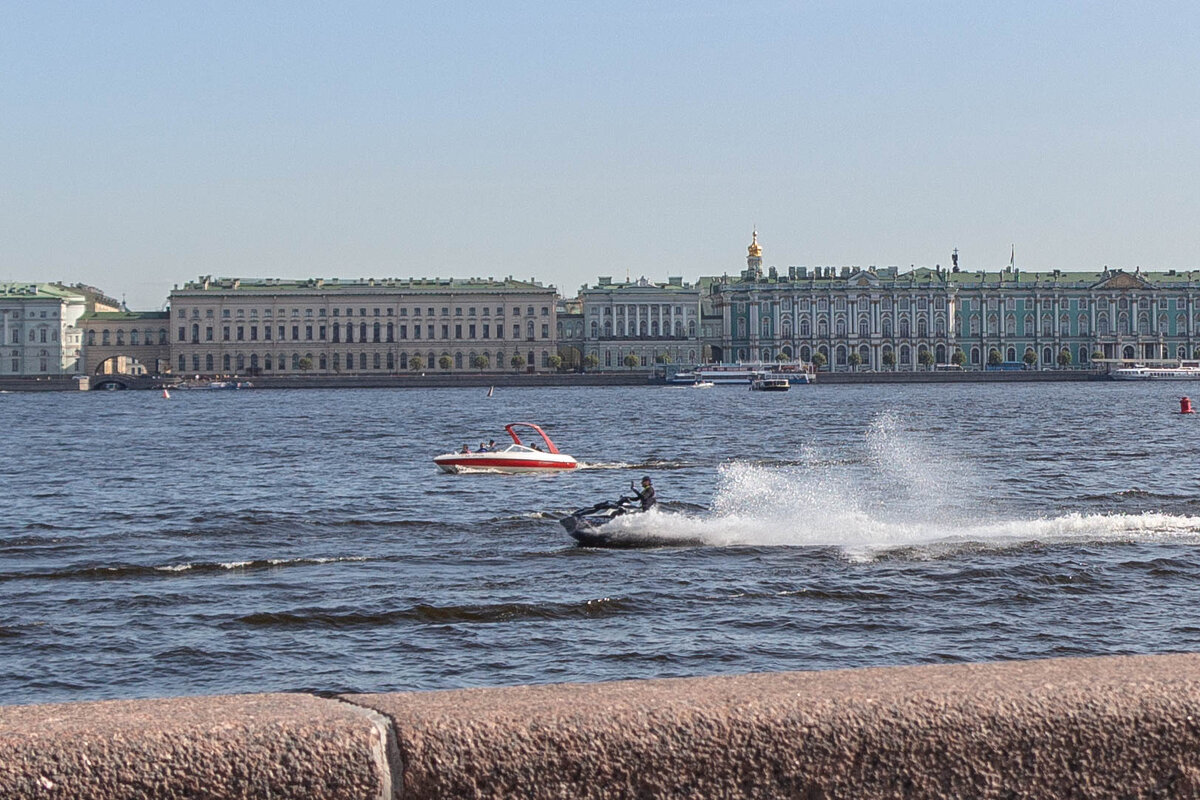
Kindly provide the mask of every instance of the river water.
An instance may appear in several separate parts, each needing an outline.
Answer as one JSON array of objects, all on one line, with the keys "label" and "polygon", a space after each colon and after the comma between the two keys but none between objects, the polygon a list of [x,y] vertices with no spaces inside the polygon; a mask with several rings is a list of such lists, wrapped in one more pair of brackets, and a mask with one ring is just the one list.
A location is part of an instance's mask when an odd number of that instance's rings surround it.
[{"label": "river water", "polygon": [[[1064,383],[800,386],[785,394],[665,387],[496,389],[369,390],[179,391],[168,401],[151,392],[0,395],[5,434],[0,441],[0,704],[262,691],[386,691],[949,662],[1200,650],[1200,490],[1196,454],[1200,417],[1175,414],[1185,384]],[[443,475],[432,456],[503,434],[504,423],[535,421],[587,468],[555,476]],[[626,521],[629,532],[705,543],[637,550],[589,550],[576,547],[555,520],[574,508],[620,494],[644,474],[653,476],[663,510]]]}]

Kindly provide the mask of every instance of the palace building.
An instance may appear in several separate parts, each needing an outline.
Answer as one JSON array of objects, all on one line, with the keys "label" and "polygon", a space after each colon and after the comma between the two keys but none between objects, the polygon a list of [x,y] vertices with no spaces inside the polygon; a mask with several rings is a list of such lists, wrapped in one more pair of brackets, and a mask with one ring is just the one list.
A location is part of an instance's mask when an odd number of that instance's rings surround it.
[{"label": "palace building", "polygon": [[914,370],[954,361],[975,369],[1002,362],[1055,367],[1087,367],[1094,358],[1151,360],[1200,357],[1200,271],[1131,272],[1106,268],[1100,272],[1022,271],[1013,266],[997,271],[960,271],[957,250],[952,256],[952,268],[796,267],[762,269],[762,249],[755,232],[748,250],[747,265],[738,278],[705,278],[706,300],[722,318],[720,339],[709,342],[713,361],[815,360],[834,369]]},{"label": "palace building", "polygon": [[527,370],[547,369],[556,350],[556,290],[534,281],[449,278],[329,280],[244,279],[202,277],[170,292],[172,367],[182,374],[276,375],[298,373],[327,374],[384,374],[404,371]]},{"label": "palace building", "polygon": [[82,335],[76,323],[88,308],[89,299],[84,293],[58,284],[38,283],[0,282],[0,376],[47,376],[75,374],[81,366]]},{"label": "palace building", "polygon": [[643,277],[635,281],[615,283],[608,277],[600,277],[596,286],[581,288],[580,295],[584,319],[583,334],[584,357],[591,356],[600,368],[613,369],[628,366],[649,367],[657,363],[693,364],[702,358],[700,334],[700,288],[684,283],[682,278],[671,277],[664,283],[653,282]]}]

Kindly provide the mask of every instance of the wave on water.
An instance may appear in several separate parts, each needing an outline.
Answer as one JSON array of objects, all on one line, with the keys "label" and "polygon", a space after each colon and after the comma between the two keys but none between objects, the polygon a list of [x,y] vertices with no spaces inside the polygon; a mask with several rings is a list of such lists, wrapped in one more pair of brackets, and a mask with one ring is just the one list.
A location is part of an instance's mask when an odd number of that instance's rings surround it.
[{"label": "wave on water", "polygon": [[212,573],[235,570],[261,570],[300,566],[308,566],[344,562],[357,562],[368,561],[366,557],[304,557],[288,559],[258,559],[223,562],[184,562],[175,564],[153,565],[124,564],[100,566],[78,566],[43,572],[0,573],[0,580],[23,579],[115,579],[189,573],[195,574]]},{"label": "wave on water", "polygon": [[635,606],[627,599],[605,597],[564,603],[498,603],[494,604],[439,606],[424,604],[390,610],[308,609],[285,612],[258,612],[237,617],[238,622],[255,627],[329,627],[334,628],[383,626],[406,622],[449,624],[464,623],[499,623],[526,620],[559,620],[604,618],[627,612]]},{"label": "wave on water", "polygon": [[832,463],[820,453],[810,453],[791,466],[766,465],[760,462],[732,462],[722,465],[710,513],[698,515],[655,512],[621,517],[605,526],[624,539],[645,538],[664,545],[673,543],[714,546],[778,546],[836,548],[850,560],[870,560],[899,552],[914,558],[934,558],[972,551],[1016,548],[1036,544],[1128,543],[1138,541],[1200,542],[1200,517],[1163,513],[1071,513],[1022,519],[1001,517],[982,497],[972,497],[965,487],[986,485],[965,464],[948,462],[912,435],[901,432],[895,416],[883,414],[873,420],[866,433],[864,464]]}]

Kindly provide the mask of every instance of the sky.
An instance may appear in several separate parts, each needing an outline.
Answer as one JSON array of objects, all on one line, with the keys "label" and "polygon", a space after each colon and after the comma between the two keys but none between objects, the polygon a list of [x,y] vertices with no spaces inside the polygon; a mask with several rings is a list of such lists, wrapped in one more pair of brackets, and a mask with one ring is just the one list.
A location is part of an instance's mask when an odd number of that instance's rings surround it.
[{"label": "sky", "polygon": [[567,297],[599,276],[665,278],[738,273],[755,226],[767,265],[948,266],[955,247],[963,269],[1023,268],[1076,270],[1200,268],[1200,5],[1180,3],[966,2],[505,2],[74,2],[3,0],[0,30],[0,280],[85,282],[144,310],[163,307],[171,287],[202,275],[250,277],[519,277],[555,285]]}]

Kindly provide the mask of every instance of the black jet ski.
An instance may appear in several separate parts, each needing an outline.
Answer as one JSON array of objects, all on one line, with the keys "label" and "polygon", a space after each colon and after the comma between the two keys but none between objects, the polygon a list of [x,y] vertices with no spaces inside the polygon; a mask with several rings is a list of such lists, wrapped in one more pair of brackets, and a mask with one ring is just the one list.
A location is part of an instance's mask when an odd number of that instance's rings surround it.
[{"label": "black jet ski", "polygon": [[604,526],[618,517],[633,513],[640,513],[640,507],[633,498],[622,497],[615,501],[605,501],[586,508],[580,509],[561,519],[560,523],[572,537],[585,546],[605,546],[611,535],[601,530]]},{"label": "black jet ski", "polygon": [[655,535],[642,532],[629,531],[622,526],[614,528],[609,523],[621,516],[643,513],[636,498],[622,497],[614,501],[606,501],[578,510],[558,521],[581,547],[622,548],[648,548],[670,546],[696,546],[705,544],[701,539]]}]

